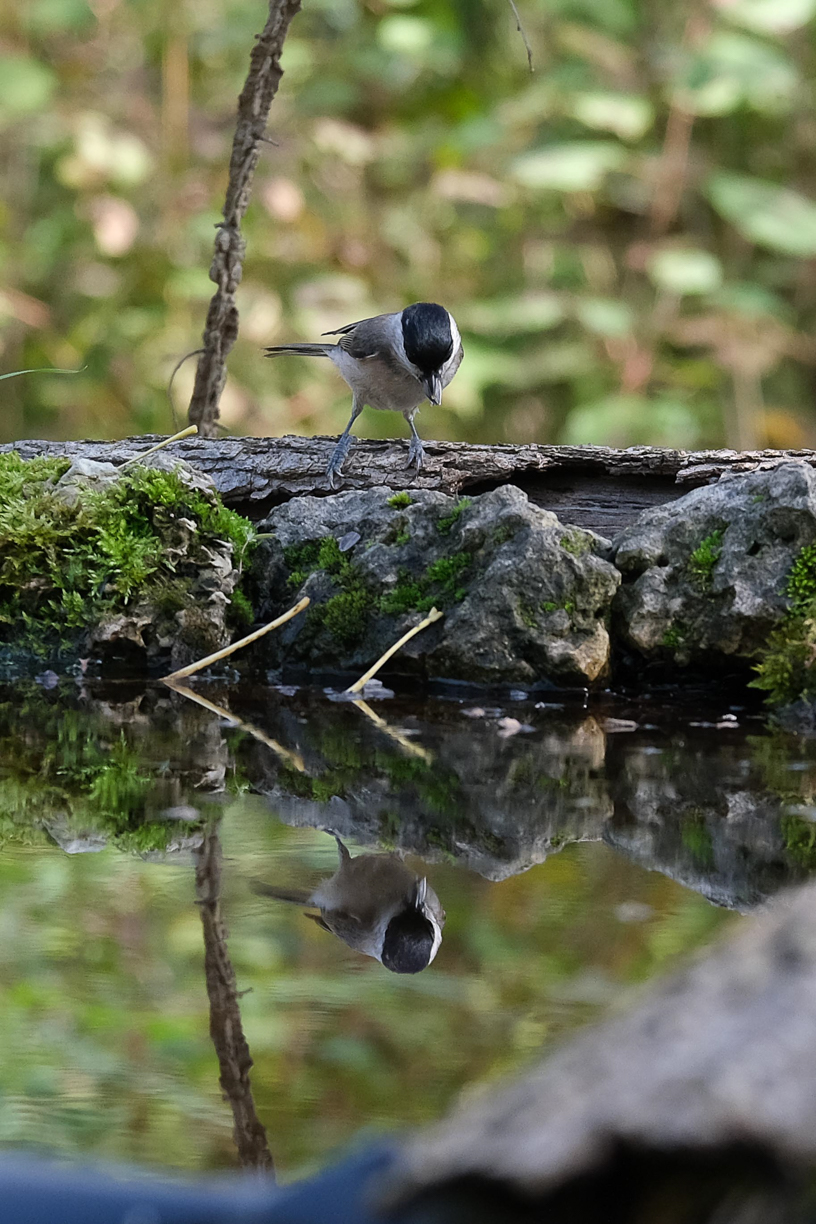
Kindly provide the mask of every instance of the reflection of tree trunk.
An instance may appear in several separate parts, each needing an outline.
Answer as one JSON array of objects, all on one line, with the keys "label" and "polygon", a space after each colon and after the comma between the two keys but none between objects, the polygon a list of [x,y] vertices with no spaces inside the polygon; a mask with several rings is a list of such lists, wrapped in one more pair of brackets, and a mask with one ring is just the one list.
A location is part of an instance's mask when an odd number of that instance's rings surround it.
[{"label": "reflection of tree trunk", "polygon": [[219,1060],[221,1088],[232,1109],[234,1120],[234,1138],[242,1166],[273,1172],[273,1160],[267,1141],[266,1131],[256,1112],[249,1079],[249,1072],[253,1063],[242,1028],[235,974],[227,948],[227,931],[221,914],[220,891],[222,853],[216,826],[207,830],[198,855],[196,870],[196,895],[201,914],[205,947],[205,975],[210,1007],[210,1033]]}]

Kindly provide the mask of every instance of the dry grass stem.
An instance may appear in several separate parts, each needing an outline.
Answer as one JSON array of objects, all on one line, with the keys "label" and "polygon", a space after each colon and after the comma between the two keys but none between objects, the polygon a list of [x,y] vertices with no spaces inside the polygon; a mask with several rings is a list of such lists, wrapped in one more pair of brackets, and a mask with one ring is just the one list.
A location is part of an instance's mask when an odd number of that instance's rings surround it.
[{"label": "dry grass stem", "polygon": [[363,676],[345,691],[354,694],[359,693],[393,655],[418,633],[441,618],[444,614],[433,607],[426,617],[418,624],[411,629],[384,653]]},{"label": "dry grass stem", "polygon": [[303,597],[298,603],[276,619],[243,638],[218,651],[163,678],[166,683],[175,682],[186,678],[196,673],[210,665],[230,656],[234,653],[257,640],[269,632],[281,626],[306,608],[311,602],[309,597]]},{"label": "dry grass stem", "polygon": [[192,425],[187,427],[183,430],[169,437],[160,443],[137,455],[133,456],[120,465],[123,468],[137,462],[141,462],[147,457],[176,442],[198,433],[198,429],[197,425]]}]

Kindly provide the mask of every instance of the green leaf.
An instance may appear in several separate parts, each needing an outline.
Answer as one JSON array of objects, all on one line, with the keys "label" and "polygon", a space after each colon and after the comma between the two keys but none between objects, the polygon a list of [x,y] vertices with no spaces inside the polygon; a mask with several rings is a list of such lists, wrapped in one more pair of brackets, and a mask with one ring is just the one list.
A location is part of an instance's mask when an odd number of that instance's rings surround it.
[{"label": "green leaf", "polygon": [[566,444],[592,444],[624,447],[632,445],[653,445],[691,447],[697,444],[700,435],[699,424],[692,410],[684,403],[668,398],[627,395],[615,395],[576,408],[568,417],[562,440]]},{"label": "green leaf", "polygon": [[710,293],[718,289],[723,281],[722,265],[717,257],[706,251],[698,249],[666,249],[657,252],[647,263],[647,273],[655,285],[678,295]]},{"label": "green leaf", "polygon": [[485,335],[512,334],[543,331],[555,327],[563,320],[565,313],[558,295],[546,291],[515,296],[499,297],[485,301],[477,301],[458,311],[457,318],[466,329]]},{"label": "green leaf", "polygon": [[627,149],[612,141],[592,141],[554,144],[530,153],[516,160],[511,169],[512,176],[524,186],[534,189],[544,189],[567,192],[576,191],[591,191],[599,188],[608,172],[622,168],[628,157]]},{"label": "green leaf", "polygon": [[701,48],[683,59],[671,91],[673,101],[684,110],[700,116],[728,115],[742,105],[764,113],[777,113],[789,109],[795,97],[799,81],[794,65],[780,50],[747,35],[733,32],[720,31],[713,34]]},{"label": "green leaf", "polygon": [[816,255],[816,204],[799,193],[763,180],[719,171],[710,177],[706,186],[706,193],[714,209],[749,241],[778,252],[794,256],[809,257]]},{"label": "green leaf", "polygon": [[729,0],[728,4],[719,5],[721,15],[729,21],[760,33],[777,35],[789,33],[805,25],[816,12],[816,0]]},{"label": "green leaf", "polygon": [[632,94],[594,92],[576,95],[567,111],[587,127],[612,132],[622,140],[637,141],[643,137],[654,121],[654,109],[645,97]]},{"label": "green leaf", "polygon": [[621,337],[631,334],[634,323],[633,311],[624,303],[614,299],[596,298],[584,298],[577,301],[575,305],[575,314],[586,329],[604,337]]},{"label": "green leaf", "polygon": [[28,114],[44,110],[50,100],[56,86],[56,77],[50,69],[35,59],[22,56],[2,55],[0,59],[0,79],[2,86],[0,93],[0,122],[8,122]]}]

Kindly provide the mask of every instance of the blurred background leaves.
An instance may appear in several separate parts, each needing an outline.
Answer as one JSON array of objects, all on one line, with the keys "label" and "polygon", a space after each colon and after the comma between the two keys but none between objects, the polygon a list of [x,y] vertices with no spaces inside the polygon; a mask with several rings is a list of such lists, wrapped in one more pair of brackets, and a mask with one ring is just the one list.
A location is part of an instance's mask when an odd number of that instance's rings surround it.
[{"label": "blurred background leaves", "polygon": [[[264,363],[262,345],[303,337],[421,298],[444,301],[460,321],[468,357],[441,407],[423,409],[423,434],[451,439],[695,446],[816,445],[813,320],[816,279],[816,0],[693,0],[682,6],[636,0],[523,0],[519,9],[535,56],[534,75],[505,0],[313,0],[295,20],[284,54],[285,72],[246,225],[249,251],[239,298],[242,327],[222,405],[222,421],[234,433],[339,432],[348,416],[348,393],[333,371],[297,360]],[[77,378],[16,379],[3,386],[2,438],[116,436],[173,426],[164,386],[177,357],[198,346],[211,285],[206,274],[224,189],[237,97],[265,10],[262,0],[176,0],[26,0],[0,13],[0,154],[5,190],[0,209],[0,371],[42,365],[88,367]],[[401,435],[401,421],[368,412],[360,424],[365,434]],[[176,380],[177,413],[183,417],[193,376],[192,361]]]}]

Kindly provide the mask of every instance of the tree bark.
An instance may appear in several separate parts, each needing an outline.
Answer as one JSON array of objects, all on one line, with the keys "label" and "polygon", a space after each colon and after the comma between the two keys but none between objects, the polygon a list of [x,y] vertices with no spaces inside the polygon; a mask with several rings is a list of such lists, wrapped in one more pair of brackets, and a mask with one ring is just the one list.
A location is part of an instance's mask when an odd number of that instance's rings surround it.
[{"label": "tree bark", "polygon": [[203,338],[204,348],[198,363],[194,388],[188,412],[190,423],[198,425],[200,435],[215,437],[220,398],[226,379],[226,359],[237,338],[239,321],[235,295],[242,276],[245,241],[241,232],[241,222],[248,206],[253,178],[265,132],[269,111],[281,78],[280,55],[291,20],[301,7],[300,0],[270,0],[267,22],[252,51],[249,73],[238,102],[238,116],[230,163],[228,185],[223,213],[224,221],[218,225],[210,278],[218,286],[210,302]]},{"label": "tree bark", "polygon": [[[347,459],[340,491],[385,485],[396,490],[436,490],[452,496],[478,493],[510,482],[522,488],[533,502],[556,513],[562,521],[611,536],[635,520],[644,509],[674,500],[693,488],[711,483],[727,472],[744,472],[797,460],[816,467],[816,451],[746,451],[718,450],[694,452],[638,446],[624,450],[595,446],[481,445],[426,441],[426,465],[419,474],[406,466],[407,447],[404,443],[358,439]],[[336,438],[287,436],[282,438],[191,438],[172,445],[164,454],[184,460],[211,478],[226,504],[257,520],[271,507],[301,495],[330,495],[324,471]],[[15,450],[25,459],[40,455],[77,457],[119,464],[154,445],[160,438],[145,436],[113,442],[89,441],[21,441],[0,446],[0,453]]]}]

